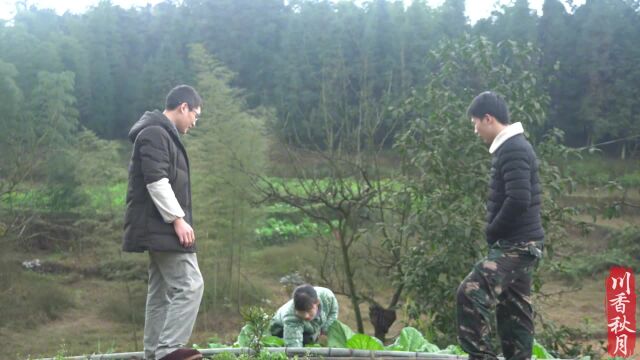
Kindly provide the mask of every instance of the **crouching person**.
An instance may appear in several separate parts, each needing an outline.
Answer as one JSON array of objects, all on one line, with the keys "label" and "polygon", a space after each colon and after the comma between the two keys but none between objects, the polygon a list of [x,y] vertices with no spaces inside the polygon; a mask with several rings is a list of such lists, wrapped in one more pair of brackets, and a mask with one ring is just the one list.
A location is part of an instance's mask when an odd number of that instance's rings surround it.
[{"label": "crouching person", "polygon": [[283,338],[286,347],[302,347],[307,344],[316,343],[322,337],[326,335],[329,328],[338,317],[338,302],[333,292],[327,288],[319,287],[314,287],[308,284],[304,284],[295,288],[292,295],[292,299],[280,307],[272,319],[270,326],[270,331],[273,336]]}]

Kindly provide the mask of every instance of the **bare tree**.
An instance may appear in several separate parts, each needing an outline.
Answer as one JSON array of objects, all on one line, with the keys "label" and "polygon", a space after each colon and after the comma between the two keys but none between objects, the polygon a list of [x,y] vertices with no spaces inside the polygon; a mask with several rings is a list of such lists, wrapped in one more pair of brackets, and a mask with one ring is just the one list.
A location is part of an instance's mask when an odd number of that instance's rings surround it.
[{"label": "bare tree", "polygon": [[[383,107],[367,101],[363,94],[356,121],[347,116],[338,116],[330,110],[331,102],[327,100],[323,117],[324,143],[309,145],[314,142],[298,142],[307,144],[307,148],[286,146],[287,168],[293,169],[293,177],[289,179],[267,177],[261,174],[252,174],[254,186],[261,195],[263,203],[282,203],[296,208],[303,214],[329,228],[327,234],[318,234],[315,238],[315,247],[318,252],[317,273],[322,282],[338,293],[348,296],[354,310],[358,332],[364,332],[363,319],[360,308],[361,303],[369,303],[369,314],[377,336],[382,340],[396,317],[395,312],[401,298],[403,287],[401,281],[393,281],[402,277],[402,257],[409,239],[402,227],[412,208],[406,206],[411,197],[395,197],[402,192],[396,179],[401,177],[395,164],[384,167],[382,162],[390,158],[389,151],[385,146],[389,141],[389,121],[385,121]],[[375,283],[365,280],[364,270],[374,267],[376,282],[395,283],[394,292],[387,308],[380,305],[373,295]],[[393,123],[391,130],[398,124]]]}]

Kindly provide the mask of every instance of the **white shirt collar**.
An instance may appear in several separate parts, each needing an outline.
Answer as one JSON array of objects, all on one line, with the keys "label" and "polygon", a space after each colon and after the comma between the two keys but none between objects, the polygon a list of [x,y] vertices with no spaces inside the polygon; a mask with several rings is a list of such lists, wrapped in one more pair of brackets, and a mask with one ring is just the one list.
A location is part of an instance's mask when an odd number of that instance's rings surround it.
[{"label": "white shirt collar", "polygon": [[524,133],[524,130],[522,125],[519,121],[508,126],[501,131],[495,138],[490,147],[489,151],[492,155],[505,141],[514,136]]}]

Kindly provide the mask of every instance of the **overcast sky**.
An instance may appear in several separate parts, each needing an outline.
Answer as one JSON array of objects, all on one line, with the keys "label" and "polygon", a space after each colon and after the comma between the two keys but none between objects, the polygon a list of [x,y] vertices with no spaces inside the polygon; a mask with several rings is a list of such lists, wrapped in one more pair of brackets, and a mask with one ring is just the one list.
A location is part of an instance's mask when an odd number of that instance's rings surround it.
[{"label": "overcast sky", "polygon": [[[54,9],[58,14],[62,14],[67,11],[74,13],[81,13],[98,3],[99,0],[26,0],[27,4],[34,5],[39,8],[47,8]],[[513,2],[512,0],[466,0],[466,8],[467,16],[473,24],[479,19],[488,17],[492,11],[500,4],[509,4]],[[0,0],[0,19],[9,19],[15,14],[15,0]],[[161,2],[161,0],[111,0],[112,4],[127,8],[134,6],[144,6]],[[529,0],[531,8],[536,11],[541,15],[541,8],[544,0]],[[427,0],[433,8],[440,5],[444,0]],[[573,3],[577,5],[584,3],[584,0],[578,0]],[[403,0],[408,4],[412,0]],[[360,2],[361,0],[353,0]]]}]

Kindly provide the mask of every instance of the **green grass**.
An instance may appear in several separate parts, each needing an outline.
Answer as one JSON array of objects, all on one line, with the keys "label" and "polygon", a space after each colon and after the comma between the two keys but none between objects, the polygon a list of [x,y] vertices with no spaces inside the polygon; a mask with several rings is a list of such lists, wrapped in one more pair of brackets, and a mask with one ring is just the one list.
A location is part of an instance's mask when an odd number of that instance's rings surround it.
[{"label": "green grass", "polygon": [[[88,210],[100,213],[113,210],[119,211],[123,211],[124,209],[127,186],[126,182],[116,184],[81,188],[74,191],[81,200],[77,206],[79,210],[86,211]],[[27,190],[19,191],[6,195],[0,199],[0,207],[7,209],[12,209],[65,210],[75,210],[73,209],[59,209],[55,203],[56,198],[47,186],[35,186]]]},{"label": "green grass", "polygon": [[574,159],[562,161],[561,165],[565,172],[581,184],[596,186],[601,186],[606,184],[611,181],[616,181],[627,187],[636,187],[640,186],[640,162],[634,159],[624,160],[609,158],[600,154],[588,154],[582,159]]},{"label": "green grass", "polygon": [[305,238],[294,242],[290,243],[285,246],[272,246],[264,248],[258,251],[255,251],[248,255],[247,266],[253,269],[259,269],[260,276],[278,279],[283,276],[296,272],[302,273],[315,267],[312,259],[317,259],[318,257],[314,248],[314,244],[312,238]]}]

